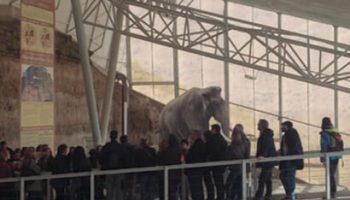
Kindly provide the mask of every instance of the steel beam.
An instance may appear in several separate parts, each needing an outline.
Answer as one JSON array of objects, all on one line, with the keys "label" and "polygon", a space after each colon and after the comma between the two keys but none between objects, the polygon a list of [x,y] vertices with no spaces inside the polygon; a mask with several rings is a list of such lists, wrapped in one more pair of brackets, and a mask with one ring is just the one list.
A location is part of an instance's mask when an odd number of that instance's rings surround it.
[{"label": "steel beam", "polygon": [[[279,129],[278,131],[279,135],[279,139],[283,138],[282,137],[281,126],[283,119],[283,84],[283,80],[281,75],[278,75],[278,113]],[[277,19],[278,29],[281,29],[282,27],[282,21],[281,14],[279,13],[277,13]],[[282,71],[282,60],[279,56],[278,58],[278,70],[281,71]],[[282,52],[281,44],[279,41],[278,46],[278,52],[281,56]]]},{"label": "steel beam", "polygon": [[[173,48],[173,71],[174,87],[174,96],[177,97],[179,96],[179,65],[178,50],[175,48]],[[177,24],[175,21],[174,26],[174,31],[177,32]]]},{"label": "steel beam", "polygon": [[[132,71],[132,66],[131,49],[131,39],[130,37],[126,37],[126,60],[127,74],[127,78],[129,81],[129,83],[132,83],[133,82]],[[126,23],[126,26],[129,27],[130,23],[128,19],[125,19]],[[132,86],[131,84],[129,86],[131,89],[132,87]]]},{"label": "steel beam", "polygon": [[[229,65],[230,63],[226,61],[224,61],[224,86],[226,105],[228,114],[227,125],[230,126],[230,109],[229,105],[230,99],[230,82],[229,69]],[[227,19],[228,15],[228,4],[227,0],[225,0],[224,3],[224,22],[226,26],[226,30],[224,36],[224,49],[225,57],[228,57],[230,53],[229,44],[229,40],[228,21]],[[228,136],[230,136],[230,133],[224,133]]]},{"label": "steel beam", "polygon": [[[328,69],[336,59],[344,59],[350,63],[350,54],[348,50],[350,46],[345,44],[337,44],[338,48],[334,49],[335,42],[263,25],[197,9],[192,7],[174,4],[170,2],[164,2],[160,5],[158,0],[150,0],[146,1],[136,0],[125,0],[123,1],[130,9],[121,8],[126,18],[129,21],[129,25],[120,30],[124,35],[181,50],[221,60],[225,63],[225,73],[226,75],[228,63],[231,63],[277,75],[321,86],[346,92],[350,92],[350,88],[343,85],[347,84],[339,84],[335,86],[335,82],[342,82],[350,81],[350,74],[347,73],[349,66],[345,65],[338,68],[337,73],[329,73]],[[335,54],[336,58],[331,62],[322,64],[317,70],[315,66],[309,66],[312,64],[299,54],[298,48],[309,48],[313,51],[316,51],[323,55],[328,54]],[[257,43],[267,50],[263,55],[258,55],[255,63],[250,63],[248,58],[252,56],[250,51],[246,53],[252,43]],[[239,32],[248,36],[249,38],[245,45],[241,46],[236,42],[235,38],[231,38],[228,33],[232,31]],[[85,23],[94,26],[107,29],[114,30],[114,28],[86,20]],[[279,59],[285,65],[282,67],[274,67]],[[109,2],[114,6],[119,7],[118,1],[110,0]],[[199,25],[195,28],[189,26],[190,22]],[[225,85],[229,85],[229,81],[225,77]],[[137,8],[139,12],[133,12],[133,8]],[[156,24],[154,19],[159,19]],[[181,21],[180,27],[178,21]],[[258,62],[266,63],[264,65]]]},{"label": "steel beam", "polygon": [[78,42],[80,57],[82,64],[83,72],[84,86],[85,86],[87,102],[92,133],[94,145],[96,146],[101,143],[101,138],[99,122],[97,107],[94,89],[93,80],[91,69],[90,62],[87,45],[86,44],[86,39],[84,27],[82,20],[80,0],[71,0],[73,16],[74,16],[75,28]]},{"label": "steel beam", "polygon": [[[339,126],[339,121],[338,117],[339,113],[338,104],[339,104],[338,91],[336,90],[334,90],[334,125],[338,130]],[[337,85],[338,85],[338,80],[337,82],[338,76],[338,72],[337,74],[338,68],[338,62],[337,55],[334,55],[334,68],[335,80],[334,84]],[[334,40],[335,44],[334,48],[336,52],[338,48],[337,43],[338,45],[338,27],[336,26],[334,26]]]},{"label": "steel beam", "polygon": [[[240,65],[248,68],[257,70],[277,75],[280,75],[284,77],[304,82],[309,83],[323,87],[332,89],[336,89],[345,92],[350,93],[350,88],[338,85],[339,86],[334,86],[333,84],[322,82],[321,81],[317,79],[313,79],[295,74],[296,73],[291,73],[284,71],[279,71],[273,68],[267,68],[264,66],[257,65],[257,64],[253,65],[249,63],[221,56],[206,52],[196,49],[189,49],[185,47],[177,47],[178,49],[196,54],[197,54],[211,58],[229,62],[233,64]],[[158,41],[142,36],[132,33],[123,32],[123,34],[128,36],[147,41],[155,43],[160,45],[167,46],[172,48],[176,47],[174,46],[173,45],[163,41]]]},{"label": "steel beam", "polygon": [[102,138],[103,142],[105,142],[107,138],[108,127],[110,119],[110,115],[112,106],[113,94],[115,82],[116,72],[116,66],[118,61],[119,49],[120,46],[121,32],[117,30],[121,30],[123,25],[123,21],[124,17],[120,9],[118,9],[116,15],[115,17],[114,15],[116,25],[113,34],[109,52],[108,69],[106,83],[104,103],[103,105],[102,114],[101,128]]}]

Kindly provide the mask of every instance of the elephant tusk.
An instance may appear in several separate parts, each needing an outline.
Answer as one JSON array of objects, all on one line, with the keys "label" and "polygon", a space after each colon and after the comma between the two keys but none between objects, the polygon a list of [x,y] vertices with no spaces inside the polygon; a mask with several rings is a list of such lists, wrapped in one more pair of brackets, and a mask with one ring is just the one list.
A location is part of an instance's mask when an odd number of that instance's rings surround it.
[{"label": "elephant tusk", "polygon": [[231,139],[221,131],[220,133],[227,142],[231,142]]}]

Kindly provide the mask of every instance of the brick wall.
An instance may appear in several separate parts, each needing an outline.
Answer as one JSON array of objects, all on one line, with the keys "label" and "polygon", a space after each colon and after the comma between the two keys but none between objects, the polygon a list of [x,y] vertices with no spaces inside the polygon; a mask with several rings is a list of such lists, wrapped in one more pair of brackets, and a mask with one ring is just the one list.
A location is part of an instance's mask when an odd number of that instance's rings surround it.
[{"label": "brick wall", "polygon": [[[70,145],[82,144],[84,138],[91,136],[88,112],[78,49],[76,42],[72,41],[71,37],[61,33],[56,32],[55,49],[56,54],[55,75],[54,79],[55,83],[55,130],[55,145],[63,143]],[[19,20],[0,21],[0,139],[6,139],[11,146],[19,146],[19,107],[20,103],[19,98],[20,81],[19,38]],[[157,135],[154,134],[158,125],[158,117],[163,105],[145,96],[130,90],[129,115],[129,135],[131,142],[136,143],[140,137],[146,135],[152,138],[153,142],[157,142]],[[113,99],[113,109],[110,123],[110,127],[121,131],[122,123],[122,104],[121,93],[122,87],[116,83]],[[95,68],[93,68],[93,75],[97,105],[100,112],[102,105],[105,87],[105,75]]]}]

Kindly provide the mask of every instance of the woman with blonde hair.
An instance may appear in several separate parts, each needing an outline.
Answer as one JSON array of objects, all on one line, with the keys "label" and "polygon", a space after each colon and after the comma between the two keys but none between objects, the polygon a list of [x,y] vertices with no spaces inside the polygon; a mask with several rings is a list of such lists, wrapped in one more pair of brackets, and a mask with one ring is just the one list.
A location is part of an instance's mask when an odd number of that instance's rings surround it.
[{"label": "woman with blonde hair", "polygon": [[[244,132],[244,128],[242,124],[236,124],[233,129],[231,137],[231,144],[228,146],[226,154],[228,160],[235,160],[248,159],[250,156],[250,147],[251,147],[249,139],[246,136]],[[227,199],[242,199],[242,169],[241,164],[237,164],[229,167],[230,173],[227,179],[225,187],[227,196]]]}]

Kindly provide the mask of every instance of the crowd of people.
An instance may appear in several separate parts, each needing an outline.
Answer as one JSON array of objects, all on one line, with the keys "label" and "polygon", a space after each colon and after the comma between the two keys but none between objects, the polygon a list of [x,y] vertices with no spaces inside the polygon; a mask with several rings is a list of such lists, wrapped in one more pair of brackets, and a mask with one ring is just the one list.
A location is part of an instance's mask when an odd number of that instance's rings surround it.
[{"label": "crowd of people", "polygon": [[[235,124],[231,136],[231,142],[228,144],[220,133],[220,125],[214,124],[211,129],[203,133],[197,130],[193,130],[188,142],[185,138],[180,142],[175,135],[171,135],[159,145],[158,151],[149,145],[147,139],[141,139],[137,146],[131,145],[126,135],[120,136],[118,142],[118,132],[114,130],[110,132],[110,141],[103,146],[99,146],[89,151],[89,156],[86,156],[83,146],[69,147],[64,144],[58,146],[55,156],[48,145],[40,145],[36,148],[30,147],[11,150],[4,141],[0,143],[0,178],[41,175],[45,173],[60,174],[75,172],[87,172],[94,169],[107,170],[141,167],[149,167],[161,165],[172,165],[184,163],[197,163],[247,159],[251,157],[251,143],[246,135],[242,124]],[[303,168],[303,159],[277,162],[263,162],[264,158],[277,156],[298,155],[303,154],[303,148],[298,132],[290,121],[283,122],[281,126],[283,134],[278,151],[275,146],[273,130],[269,128],[268,120],[261,119],[258,123],[259,136],[257,142],[256,158],[262,162],[257,162],[256,167],[262,169],[258,178],[258,188],[254,200],[268,200],[272,198],[272,169],[279,164],[280,179],[286,193],[285,200],[295,200],[296,171]],[[192,200],[216,200],[242,199],[242,169],[241,164],[228,166],[191,168],[183,170],[169,170],[168,181],[169,200],[183,199],[182,193],[187,193],[185,200],[190,196]],[[95,199],[120,200],[139,199],[143,200],[164,199],[164,181],[163,172],[148,172],[99,176],[95,176]],[[87,176],[76,178],[63,178],[50,180],[49,184],[54,190],[56,200],[90,199],[90,180]],[[321,152],[337,151],[333,137],[340,136],[339,132],[334,128],[329,118],[325,117],[322,121],[321,140]],[[31,200],[37,200],[48,199],[47,182],[43,181],[27,181],[26,186],[26,199]],[[19,187],[16,183],[0,183],[0,199],[18,199]],[[332,156],[330,160],[331,193],[333,198],[336,193],[336,173],[339,156]],[[189,187],[182,188],[183,176],[187,179]],[[251,165],[247,165],[246,170],[249,174]],[[320,162],[326,162],[322,158]],[[224,174],[228,171],[228,177]]]}]

